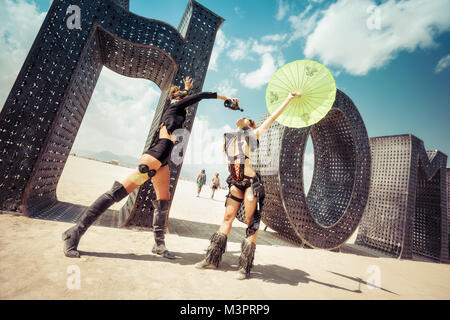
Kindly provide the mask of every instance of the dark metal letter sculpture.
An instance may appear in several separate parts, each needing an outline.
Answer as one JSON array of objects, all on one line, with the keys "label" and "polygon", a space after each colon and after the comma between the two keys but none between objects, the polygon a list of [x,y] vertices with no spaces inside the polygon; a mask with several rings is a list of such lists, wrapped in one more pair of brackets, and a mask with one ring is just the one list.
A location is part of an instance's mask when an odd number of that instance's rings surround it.
[{"label": "dark metal letter sculpture", "polygon": [[[171,83],[181,84],[184,76],[191,76],[195,81],[193,92],[201,91],[217,31],[224,20],[195,1],[190,0],[178,29],[160,21],[143,18],[128,11],[128,0],[78,0],[74,1],[54,0],[0,114],[0,210],[21,212],[27,215],[44,217],[46,211],[57,205],[56,188],[103,65],[124,76],[149,79],[157,84],[161,90],[161,96],[147,141],[146,149],[153,139],[166,103],[168,91]],[[147,226],[151,220],[152,208],[149,200],[155,195],[151,183],[146,183],[130,196],[119,220],[120,226],[126,220],[131,224]],[[174,192],[181,167],[171,164],[171,191]],[[75,9],[79,9],[80,28],[69,25],[68,19]],[[190,110],[184,127],[190,131],[196,111],[196,104]],[[81,214],[79,206],[70,205],[60,209],[75,216]]]},{"label": "dark metal letter sculpture", "polygon": [[446,171],[447,189],[447,223],[448,243],[448,247],[449,251],[448,254],[450,259],[450,168],[447,168]]},{"label": "dark metal letter sculpture", "polygon": [[[353,102],[342,91],[337,90],[335,103],[325,118],[313,126],[299,129],[285,127],[275,123],[268,132],[262,136],[256,157],[257,161],[256,166],[262,176],[266,192],[263,209],[262,220],[266,225],[293,241],[315,248],[334,249],[342,245],[355,231],[360,221],[369,194],[370,168],[370,153],[368,135],[363,121]],[[314,174],[308,196],[305,195],[303,183],[303,158],[309,134],[313,140],[315,157]],[[243,208],[241,208],[238,218],[243,221]]]},{"label": "dark metal letter sculpture", "polygon": [[398,258],[411,259],[416,254],[442,261],[448,261],[448,241],[446,171],[447,156],[439,151],[425,151],[423,141],[412,135],[397,135],[399,136],[380,137],[370,138],[372,161],[372,175],[369,199],[358,232],[356,244],[375,249]]}]

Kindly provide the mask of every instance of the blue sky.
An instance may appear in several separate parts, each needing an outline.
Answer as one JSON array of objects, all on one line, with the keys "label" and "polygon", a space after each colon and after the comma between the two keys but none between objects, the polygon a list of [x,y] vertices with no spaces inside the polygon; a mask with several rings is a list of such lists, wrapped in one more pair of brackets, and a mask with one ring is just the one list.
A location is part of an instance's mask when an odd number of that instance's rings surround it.
[{"label": "blue sky", "polygon": [[[303,1],[275,0],[256,0],[236,1],[200,0],[199,2],[226,19],[219,33],[203,90],[222,92],[239,97],[246,114],[257,121],[265,111],[265,89],[272,74],[285,63],[300,59],[312,59],[325,64],[333,73],[338,88],[344,91],[356,104],[364,120],[370,137],[411,133],[423,140],[427,149],[438,149],[450,156],[450,13],[450,0],[412,0],[402,1],[338,0],[334,1],[316,0]],[[104,95],[111,95],[110,85],[131,86],[122,96],[112,96],[111,101],[121,100],[125,104],[135,104],[137,110],[148,110],[148,117],[142,119],[143,132],[130,151],[122,146],[115,150],[117,142],[98,139],[97,143],[112,151],[128,150],[127,154],[142,149],[159,93],[159,88],[141,79],[124,79],[103,71],[76,142],[80,148],[96,144],[92,140],[95,112],[104,112],[105,106],[97,108]],[[6,6],[27,12],[28,16],[17,31],[11,27],[21,19],[8,12],[0,13],[0,18],[6,22],[0,29],[1,45],[12,45],[5,38],[17,32],[19,40],[0,55],[0,65],[11,71],[1,78],[0,102],[2,106],[34,37],[50,4],[49,0],[30,1],[22,0],[0,0],[0,7]],[[188,0],[168,0],[162,1],[130,0],[130,10],[142,16],[166,21],[177,27]],[[200,104],[197,114],[198,126],[214,131],[217,136],[226,129],[232,128],[240,114],[224,110],[219,101],[205,101]],[[137,136],[136,131],[126,131],[127,125],[124,121],[122,135]],[[17,59],[17,70],[10,66],[11,59]]]},{"label": "blue sky", "polygon": [[[434,44],[428,47],[409,50],[392,49],[393,58],[381,66],[372,68],[365,75],[355,75],[338,66],[328,66],[333,70],[338,87],[351,97],[361,112],[370,136],[375,136],[411,133],[424,140],[426,147],[430,149],[439,149],[450,155],[450,68],[436,74],[435,69],[440,59],[450,54],[450,2],[446,1],[447,7],[447,26],[442,32],[434,31]],[[292,35],[293,29],[288,17],[300,15],[310,4],[316,11],[325,10],[334,2],[324,1],[317,3],[310,1],[284,1],[284,5],[290,8],[283,19],[277,21],[276,16],[279,10],[280,1],[259,1],[255,0],[233,1],[203,0],[203,4],[226,19],[222,29],[227,38],[237,38],[246,41],[251,39],[259,40],[267,35],[280,34]],[[213,88],[224,79],[231,79],[233,88],[238,89],[237,94],[241,99],[242,106],[256,119],[265,111],[264,93],[266,86],[256,89],[249,89],[236,80],[232,73],[236,67],[241,72],[249,72],[257,69],[261,63],[257,54],[249,52],[254,61],[242,60],[236,64],[223,53],[218,59],[219,72],[209,71],[205,85],[205,89]],[[164,1],[162,7],[149,5],[149,1],[131,0],[131,10],[142,15],[163,19],[176,26],[184,10],[184,1],[176,0]],[[295,40],[281,51],[286,62],[305,58],[304,50],[306,38]],[[228,113],[217,120],[221,126],[221,121],[232,124],[236,115]],[[410,10],[420,16],[424,5],[433,1],[410,1],[417,2],[416,10]],[[214,108],[199,108],[199,113],[214,116]],[[405,20],[413,24],[416,15],[412,15]],[[383,12],[381,12],[381,27],[383,30]],[[307,57],[322,62],[318,57]],[[336,37],[347,38],[344,33]],[[352,6],[352,1],[348,1],[348,8]],[[435,28],[431,22],[427,27]],[[399,28],[408,28],[407,24]],[[368,19],[370,14],[366,12]]]}]

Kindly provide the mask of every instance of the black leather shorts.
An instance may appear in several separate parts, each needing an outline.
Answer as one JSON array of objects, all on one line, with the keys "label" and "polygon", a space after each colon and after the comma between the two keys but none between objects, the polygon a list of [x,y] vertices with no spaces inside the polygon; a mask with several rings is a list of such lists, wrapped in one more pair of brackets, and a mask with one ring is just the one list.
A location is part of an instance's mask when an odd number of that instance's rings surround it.
[{"label": "black leather shorts", "polygon": [[152,156],[161,162],[161,166],[164,166],[168,164],[174,144],[170,139],[162,138],[163,139],[158,139],[156,143],[151,146],[148,150],[144,152],[144,154],[148,154]]},{"label": "black leather shorts", "polygon": [[252,179],[253,181],[253,185],[256,190],[257,193],[259,193],[259,197],[264,198],[265,196],[264,188],[262,184],[262,179],[259,173],[256,173],[255,177],[246,177],[244,180],[240,181],[233,180],[231,175],[229,175],[226,181],[228,185],[228,187],[234,186],[243,192],[252,185]]},{"label": "black leather shorts", "polygon": [[243,181],[239,181],[233,180],[231,178],[231,182],[230,184],[235,186],[237,188],[243,192],[245,192],[247,188],[249,188],[251,185],[251,180],[247,179],[241,180]]}]

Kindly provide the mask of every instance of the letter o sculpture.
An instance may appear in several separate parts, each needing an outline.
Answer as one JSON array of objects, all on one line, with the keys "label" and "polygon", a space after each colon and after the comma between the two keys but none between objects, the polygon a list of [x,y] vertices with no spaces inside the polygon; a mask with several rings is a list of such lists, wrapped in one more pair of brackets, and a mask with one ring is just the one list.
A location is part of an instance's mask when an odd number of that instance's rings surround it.
[{"label": "letter o sculpture", "polygon": [[[256,160],[255,166],[262,176],[266,193],[263,205],[262,220],[269,227],[291,240],[313,248],[334,249],[345,243],[355,231],[361,219],[368,198],[371,172],[370,168],[371,162],[369,140],[364,123],[354,103],[342,91],[337,90],[336,99],[331,110],[319,123],[306,128],[289,128],[276,123],[261,138],[260,147],[255,153]],[[309,134],[313,140],[315,158],[313,179],[307,197],[304,190],[303,177],[303,159]],[[239,221],[245,221],[244,209],[242,205],[238,215]]]}]

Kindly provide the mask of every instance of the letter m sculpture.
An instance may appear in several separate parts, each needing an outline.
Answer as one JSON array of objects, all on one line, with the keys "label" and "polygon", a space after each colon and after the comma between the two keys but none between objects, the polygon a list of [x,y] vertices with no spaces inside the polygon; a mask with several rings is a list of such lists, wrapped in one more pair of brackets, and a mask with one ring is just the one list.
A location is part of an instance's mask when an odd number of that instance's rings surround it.
[{"label": "letter m sculpture", "polygon": [[368,202],[363,215],[355,243],[398,258],[411,259],[416,255],[443,262],[448,262],[448,227],[446,169],[447,155],[437,150],[425,151],[423,141],[412,135],[399,135],[394,136],[370,138],[370,142],[372,162],[371,184]]},{"label": "letter m sculpture", "polygon": [[[57,201],[56,188],[103,66],[127,77],[142,78],[152,81],[161,88],[161,95],[150,130],[145,148],[149,147],[155,137],[161,116],[167,105],[167,96],[171,84],[181,85],[183,77],[190,76],[195,80],[193,92],[198,92],[202,89],[217,31],[224,20],[195,1],[190,0],[178,28],[160,21],[144,18],[128,11],[128,0],[54,0],[0,114],[0,210],[19,212],[30,217],[53,218],[69,221],[77,220],[81,212],[81,206]],[[121,210],[115,225],[130,225],[151,226],[153,209],[150,200],[156,196],[150,180],[130,195],[127,203]],[[171,177],[171,193],[173,197],[182,164],[170,163]],[[197,106],[189,110],[184,126],[187,130],[191,130]]]}]

